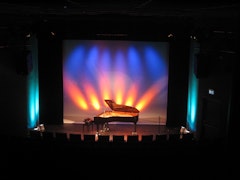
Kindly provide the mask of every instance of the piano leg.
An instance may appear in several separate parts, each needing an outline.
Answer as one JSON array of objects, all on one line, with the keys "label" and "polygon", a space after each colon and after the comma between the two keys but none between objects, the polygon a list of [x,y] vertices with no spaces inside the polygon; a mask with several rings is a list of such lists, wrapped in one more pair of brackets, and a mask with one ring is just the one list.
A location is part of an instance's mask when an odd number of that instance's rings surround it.
[{"label": "piano leg", "polygon": [[136,135],[137,133],[136,129],[137,125],[135,121],[134,124],[134,132],[133,130],[132,135]]}]

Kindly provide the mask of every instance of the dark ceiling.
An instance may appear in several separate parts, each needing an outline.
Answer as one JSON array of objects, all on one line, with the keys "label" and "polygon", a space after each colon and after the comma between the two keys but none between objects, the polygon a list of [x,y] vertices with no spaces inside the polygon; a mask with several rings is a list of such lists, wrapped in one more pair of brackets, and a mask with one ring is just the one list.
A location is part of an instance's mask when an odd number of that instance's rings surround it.
[{"label": "dark ceiling", "polygon": [[[191,28],[200,29],[224,30],[229,31],[237,31],[239,20],[239,3],[236,1],[229,1],[225,2],[217,1],[200,2],[194,1],[177,1],[167,0],[163,1],[153,0],[124,0],[120,1],[103,0],[99,1],[95,0],[63,0],[55,1],[51,0],[45,1],[24,1],[12,2],[9,0],[6,2],[0,2],[0,45],[8,41],[9,36],[23,34],[29,31],[36,31],[47,24],[49,26],[60,29],[59,27],[63,29],[82,28],[82,22],[86,25],[97,23],[103,26],[109,23],[116,24],[122,23],[125,26],[131,27],[135,30],[140,27],[141,29],[151,28],[151,29],[164,24],[164,27],[175,25],[171,28],[179,28],[183,26],[191,26]],[[96,28],[96,26],[91,26],[88,28]]]}]

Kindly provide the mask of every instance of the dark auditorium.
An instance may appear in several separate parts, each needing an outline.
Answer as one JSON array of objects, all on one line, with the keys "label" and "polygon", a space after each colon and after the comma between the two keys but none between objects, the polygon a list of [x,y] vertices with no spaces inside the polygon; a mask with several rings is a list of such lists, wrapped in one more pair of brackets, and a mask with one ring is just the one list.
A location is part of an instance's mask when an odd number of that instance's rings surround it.
[{"label": "dark auditorium", "polygon": [[0,2],[0,28],[1,118],[0,122],[1,152],[1,171],[0,175],[1,179],[20,178],[67,178],[90,179],[94,178],[113,179],[173,179],[204,179],[231,178],[239,175],[237,166],[239,154],[237,147],[237,123],[239,119],[239,47],[239,1],[181,1],[131,0],[125,1],[95,0],[23,1],[15,1]]}]

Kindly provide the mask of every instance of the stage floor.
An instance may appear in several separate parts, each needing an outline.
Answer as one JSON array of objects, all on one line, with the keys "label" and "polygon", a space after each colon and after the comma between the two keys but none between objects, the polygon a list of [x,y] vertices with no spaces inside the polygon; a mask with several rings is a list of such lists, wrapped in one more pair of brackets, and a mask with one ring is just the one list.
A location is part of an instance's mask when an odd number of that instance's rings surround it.
[{"label": "stage floor", "polygon": [[109,135],[111,140],[113,135],[124,135],[125,140],[126,139],[128,135],[137,135],[139,136],[139,140],[141,140],[142,135],[153,135],[153,139],[155,140],[155,136],[158,134],[174,134],[179,133],[180,129],[180,127],[168,127],[165,125],[157,125],[141,124],[137,124],[136,129],[136,131],[134,131],[134,124],[132,123],[109,123],[107,127],[108,128],[105,128],[101,126],[99,127],[99,131],[97,131],[97,127],[95,124],[88,126],[87,126],[83,124],[70,124],[66,123],[62,125],[44,125],[45,131],[55,132],[53,133],[60,132],[67,133],[67,134],[69,138],[69,134],[79,134],[84,135],[84,134],[105,135]]}]

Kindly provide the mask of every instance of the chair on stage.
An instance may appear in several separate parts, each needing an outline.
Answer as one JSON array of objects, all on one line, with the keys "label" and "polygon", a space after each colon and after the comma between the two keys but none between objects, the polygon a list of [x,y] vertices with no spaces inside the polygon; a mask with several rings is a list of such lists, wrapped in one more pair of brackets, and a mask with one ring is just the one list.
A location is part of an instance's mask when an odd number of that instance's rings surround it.
[{"label": "chair on stage", "polygon": [[174,134],[169,134],[168,137],[168,144],[172,145],[176,145],[180,144],[182,140],[181,141],[180,134],[178,133],[172,133]]},{"label": "chair on stage", "polygon": [[110,136],[108,135],[98,135],[98,140],[96,141],[102,143],[106,143],[110,142]]},{"label": "chair on stage", "polygon": [[95,141],[95,135],[93,134],[84,134],[83,141],[87,143],[94,143]]},{"label": "chair on stage", "polygon": [[74,143],[81,143],[82,142],[82,138],[81,134],[77,134],[71,133],[69,135],[69,142]]},{"label": "chair on stage", "polygon": [[83,129],[83,133],[85,129],[85,127],[87,127],[87,131],[90,131],[90,127],[93,132],[93,130],[94,120],[90,118],[86,118],[85,120],[84,118]]},{"label": "chair on stage", "polygon": [[32,140],[37,141],[41,141],[42,139],[42,133],[40,131],[36,130],[29,130],[29,139]]},{"label": "chair on stage", "polygon": [[125,142],[124,137],[124,135],[113,135],[112,138],[112,142],[115,143],[124,143]]},{"label": "chair on stage", "polygon": [[84,134],[83,136],[83,140],[82,143],[83,141],[82,145],[86,148],[89,148],[89,150],[93,148],[95,148],[96,144],[96,139],[95,134]]},{"label": "chair on stage", "polygon": [[153,142],[153,135],[142,135],[142,137],[141,142],[144,143],[149,143]]},{"label": "chair on stage", "polygon": [[54,132],[47,131],[43,131],[42,133],[42,137],[43,141],[48,142],[56,140],[55,139],[55,137]]},{"label": "chair on stage", "polygon": [[195,142],[194,138],[194,134],[192,133],[185,133],[187,134],[182,134],[181,136],[181,140],[183,144],[189,144],[187,145],[192,144]]},{"label": "chair on stage", "polygon": [[56,142],[61,143],[67,143],[68,142],[68,138],[67,133],[63,132],[56,132],[55,134],[55,138]]},{"label": "chair on stage", "polygon": [[111,146],[115,149],[116,147],[116,149],[120,149],[124,147],[125,147],[126,143],[125,139],[123,138],[126,136],[122,135],[118,135],[114,134],[116,135],[112,135],[112,145],[114,146]]},{"label": "chair on stage", "polygon": [[167,143],[167,134],[157,134],[155,137],[155,142],[158,143]]},{"label": "chair on stage", "polygon": [[127,142],[130,143],[138,143],[139,141],[139,135],[127,135]]}]

